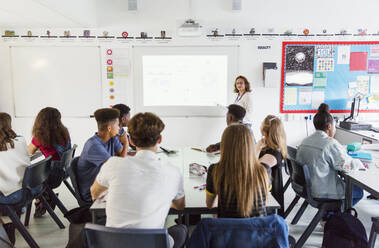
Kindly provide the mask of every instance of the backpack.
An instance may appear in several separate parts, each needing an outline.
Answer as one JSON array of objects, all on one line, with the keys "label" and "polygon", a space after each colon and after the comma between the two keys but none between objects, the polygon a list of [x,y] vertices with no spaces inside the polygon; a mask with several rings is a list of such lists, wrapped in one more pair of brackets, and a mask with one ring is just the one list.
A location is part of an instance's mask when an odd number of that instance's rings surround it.
[{"label": "backpack", "polygon": [[[322,248],[333,248],[337,247],[352,248],[368,248],[368,242],[366,232],[364,227],[360,220],[357,217],[357,211],[352,208],[347,210],[343,213],[339,212],[332,215],[327,221],[324,230],[324,235],[323,239]],[[354,217],[351,213],[352,210],[354,213]]]}]

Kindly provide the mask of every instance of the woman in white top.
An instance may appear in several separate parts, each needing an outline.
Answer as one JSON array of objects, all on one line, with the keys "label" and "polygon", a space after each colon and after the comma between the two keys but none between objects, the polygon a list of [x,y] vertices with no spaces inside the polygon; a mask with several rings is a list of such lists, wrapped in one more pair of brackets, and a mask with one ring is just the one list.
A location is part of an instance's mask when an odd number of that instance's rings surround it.
[{"label": "woman in white top", "polygon": [[239,75],[236,79],[234,85],[234,92],[237,93],[236,96],[235,101],[234,103],[239,105],[245,108],[246,112],[246,114],[244,118],[244,122],[252,124],[253,120],[253,115],[252,98],[250,84],[246,77]]},{"label": "woman in white top", "polygon": [[26,142],[24,138],[16,135],[16,133],[12,130],[11,125],[11,118],[9,114],[0,112],[0,191],[6,196],[22,188],[22,181],[26,167],[30,165],[30,159],[27,148]]}]

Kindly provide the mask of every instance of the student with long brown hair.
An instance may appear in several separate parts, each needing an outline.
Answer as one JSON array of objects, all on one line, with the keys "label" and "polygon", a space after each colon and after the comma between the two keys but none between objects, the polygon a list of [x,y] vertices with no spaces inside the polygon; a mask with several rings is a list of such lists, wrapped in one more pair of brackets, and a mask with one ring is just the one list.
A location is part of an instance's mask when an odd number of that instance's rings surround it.
[{"label": "student with long brown hair", "polygon": [[[32,131],[33,138],[28,147],[29,154],[32,155],[39,149],[45,157],[52,156],[52,161],[60,160],[62,153],[71,148],[70,136],[68,130],[61,121],[61,113],[56,108],[50,107],[46,107],[39,112],[35,120]],[[64,172],[57,171],[53,173],[51,173],[48,180],[48,183],[51,188],[55,188],[59,186],[62,180],[63,174]],[[45,208],[37,198],[35,204],[36,208],[34,217],[41,217],[46,212]],[[50,198],[46,193],[45,197],[51,204],[52,208],[55,207],[54,203],[50,202]]]},{"label": "student with long brown hair", "polygon": [[52,160],[60,160],[61,153],[63,153],[63,151],[71,148],[70,136],[68,130],[61,121],[61,115],[59,111],[55,108],[50,107],[46,107],[39,112],[35,120],[32,132],[33,137],[31,142],[28,147],[29,153],[31,155],[35,153],[39,149],[43,153],[45,157],[52,156]]},{"label": "student with long brown hair", "polygon": [[218,217],[227,218],[242,218],[258,216],[264,216],[266,212],[265,206],[270,184],[269,175],[270,167],[258,161],[255,150],[252,134],[246,126],[239,124],[232,124],[226,128],[223,134],[221,144],[221,154],[220,161],[216,164],[211,165],[208,170],[206,190],[206,203],[209,208],[214,207],[218,198]]}]

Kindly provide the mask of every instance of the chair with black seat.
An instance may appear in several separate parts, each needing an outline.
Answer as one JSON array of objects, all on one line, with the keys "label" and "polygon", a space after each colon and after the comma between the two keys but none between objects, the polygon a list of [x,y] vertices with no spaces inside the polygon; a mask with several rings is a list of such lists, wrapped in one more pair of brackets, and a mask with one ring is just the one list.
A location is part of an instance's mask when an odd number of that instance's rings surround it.
[{"label": "chair with black seat", "polygon": [[26,168],[24,175],[21,189],[15,192],[8,196],[0,196],[0,205],[5,209],[6,213],[12,221],[15,226],[19,231],[30,247],[35,248],[39,247],[35,241],[22,223],[19,216],[16,214],[17,210],[32,202],[37,197],[42,201],[51,216],[61,229],[65,228],[63,224],[56,215],[46,200],[42,195],[45,189],[44,184],[48,177],[50,172],[49,164],[51,159],[51,155],[49,157],[37,163],[31,165]]},{"label": "chair with black seat", "polygon": [[376,239],[378,234],[379,234],[379,217],[372,217],[372,225],[370,233],[369,242],[369,248],[374,248],[375,246]]},{"label": "chair with black seat", "polygon": [[[299,211],[295,217],[294,220],[296,219],[298,214],[300,214],[298,218],[301,216],[307,206],[310,205],[313,207],[318,209],[318,211],[304,232],[296,243],[295,248],[299,248],[302,247],[317,225],[328,212],[335,211],[341,211],[342,200],[338,200],[318,201],[311,196],[311,185],[309,168],[306,164],[302,164],[298,162],[291,159],[291,167],[290,171],[291,175],[291,185],[297,196],[301,197],[305,200]],[[297,218],[296,222],[299,220]]]},{"label": "chair with black seat", "polygon": [[170,248],[167,229],[133,229],[117,228],[105,227],[105,226],[87,223],[84,228],[87,239],[87,243],[89,248],[102,248],[104,247],[121,248],[148,247],[151,248]]},{"label": "chair with black seat", "polygon": [[[72,148],[64,152],[61,157],[61,160],[57,161],[51,161],[51,167],[55,166],[61,168],[65,175],[61,178],[59,178],[59,182],[54,182],[58,185],[60,185],[62,180],[69,189],[71,191],[69,187],[71,187],[71,185],[67,182],[68,174],[66,171],[66,169],[71,162],[73,156],[76,148],[78,147],[75,144]],[[45,183],[45,191],[48,195],[52,202],[56,205],[57,205],[61,212],[62,212],[64,216],[68,211],[67,209],[54,192],[52,188],[50,188],[49,183]],[[25,221],[24,225],[27,226],[29,225],[31,202],[28,207],[29,210],[26,213]]]},{"label": "chair with black seat", "polygon": [[[284,187],[286,190],[289,185],[291,181],[291,170],[292,168],[291,161],[295,161],[296,159],[297,152],[297,148],[291,146],[287,146],[288,157],[286,161],[287,167],[289,171],[290,177],[287,181]],[[299,200],[300,198],[300,196],[296,195],[295,197],[288,207],[284,213],[283,217],[286,218],[293,209]]]},{"label": "chair with black seat", "polygon": [[69,175],[68,170],[69,172],[69,168],[71,165],[71,161],[73,160],[77,146],[75,143],[74,146],[70,149],[64,152],[62,155],[61,159],[63,167],[65,171],[65,175],[63,181],[63,182],[71,193],[76,199],[76,193],[72,186],[68,181]]},{"label": "chair with black seat", "polygon": [[68,173],[73,187],[75,192],[75,196],[80,207],[81,206],[87,206],[92,204],[92,202],[87,201],[83,199],[80,193],[80,190],[78,182],[78,176],[77,178],[78,172],[77,174],[78,169],[78,165],[79,157],[75,157],[71,162],[70,166],[68,167],[67,168]]}]

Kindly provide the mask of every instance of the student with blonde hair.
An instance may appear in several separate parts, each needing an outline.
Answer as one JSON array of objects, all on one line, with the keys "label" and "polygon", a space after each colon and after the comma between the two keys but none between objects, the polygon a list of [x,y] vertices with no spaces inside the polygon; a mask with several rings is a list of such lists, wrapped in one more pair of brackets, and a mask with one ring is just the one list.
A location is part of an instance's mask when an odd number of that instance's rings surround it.
[{"label": "student with blonde hair", "polygon": [[216,199],[218,199],[218,217],[225,218],[243,218],[267,215],[265,208],[270,182],[269,178],[270,168],[268,165],[259,162],[255,153],[255,149],[252,135],[248,128],[241,124],[232,124],[226,128],[223,134],[221,144],[221,154],[220,161],[216,164],[211,165],[208,170],[206,189],[206,203],[209,208],[216,206]]},{"label": "student with blonde hair", "polygon": [[284,197],[283,181],[281,173],[282,168],[286,165],[287,152],[286,135],[283,124],[279,117],[272,115],[268,115],[264,120],[261,125],[261,129],[262,139],[258,142],[257,149],[257,154],[259,154],[259,161],[266,164],[271,167],[272,172],[271,174],[272,186],[271,193],[273,196],[279,203],[283,207],[279,210],[279,214],[283,215]]}]

